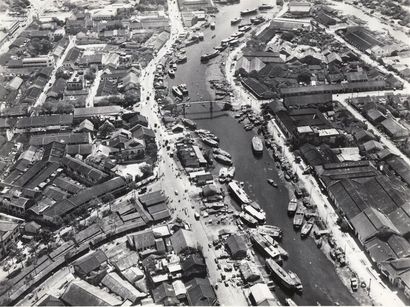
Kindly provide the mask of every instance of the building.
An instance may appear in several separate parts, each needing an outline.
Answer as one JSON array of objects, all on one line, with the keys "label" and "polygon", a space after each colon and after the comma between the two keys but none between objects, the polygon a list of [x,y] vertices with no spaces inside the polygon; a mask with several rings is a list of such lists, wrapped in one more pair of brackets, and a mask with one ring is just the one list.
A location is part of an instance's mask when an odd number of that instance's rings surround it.
[{"label": "building", "polygon": [[17,244],[17,240],[20,234],[20,228],[18,224],[13,222],[5,221],[1,220],[0,223],[0,259],[2,259],[9,254],[11,248]]},{"label": "building", "polygon": [[154,234],[152,230],[147,230],[145,231],[139,232],[135,234],[127,236],[127,242],[130,247],[138,252],[141,252],[149,250],[156,251],[156,246]]},{"label": "building", "polygon": [[110,178],[108,174],[90,165],[89,165],[82,161],[75,158],[69,156],[65,156],[62,160],[62,164],[65,169],[66,173],[70,176],[83,183],[87,185],[92,186],[107,180]]},{"label": "building", "polygon": [[180,229],[172,235],[170,239],[171,239],[171,243],[175,252],[178,254],[184,251],[189,250],[196,250],[198,247],[198,243],[192,231],[187,230],[183,229]]},{"label": "building", "polygon": [[249,298],[250,300],[254,306],[273,306],[277,305],[277,300],[276,302],[275,298],[267,285],[263,283],[257,283],[249,288],[249,293],[250,291]]},{"label": "building", "polygon": [[75,280],[70,282],[67,288],[63,294],[60,298],[66,305],[71,306],[120,306],[123,302],[105,291],[84,281],[80,280]]},{"label": "building", "polygon": [[108,259],[104,252],[102,250],[98,250],[76,261],[73,265],[75,274],[81,278],[91,283],[98,282],[102,279],[103,276],[100,276],[97,281],[95,277],[98,275],[105,275],[106,266],[104,266]]},{"label": "building", "polygon": [[234,234],[234,235],[229,236],[226,241],[226,246],[231,256],[231,258],[236,259],[243,259],[247,256],[247,252],[248,248],[244,237],[243,236]]},{"label": "building", "polygon": [[180,10],[185,11],[190,11],[207,10],[207,9],[212,7],[212,2],[209,0],[177,0]]},{"label": "building", "polygon": [[207,267],[203,258],[200,254],[192,254],[187,257],[181,261],[182,275],[185,280],[189,280],[196,277],[201,278],[205,278],[207,275]]},{"label": "building", "polygon": [[189,305],[194,306],[213,306],[217,304],[217,298],[213,288],[208,279],[194,278],[194,279],[186,283],[187,295]]},{"label": "building", "polygon": [[289,4],[289,11],[292,15],[303,16],[309,15],[311,7],[311,5],[309,2],[301,1],[290,1]]},{"label": "building", "polygon": [[54,64],[54,58],[51,56],[40,56],[42,57],[24,58],[22,60],[22,67],[52,67]]},{"label": "building", "polygon": [[386,133],[388,135],[392,138],[397,140],[398,139],[404,139],[408,137],[409,135],[409,130],[408,130],[394,119],[392,118],[388,118],[383,121],[380,124],[383,129]]},{"label": "building", "polygon": [[164,282],[152,290],[152,296],[156,304],[160,304],[164,306],[177,306],[179,303],[179,299],[178,301],[177,296],[173,286],[165,282]]}]

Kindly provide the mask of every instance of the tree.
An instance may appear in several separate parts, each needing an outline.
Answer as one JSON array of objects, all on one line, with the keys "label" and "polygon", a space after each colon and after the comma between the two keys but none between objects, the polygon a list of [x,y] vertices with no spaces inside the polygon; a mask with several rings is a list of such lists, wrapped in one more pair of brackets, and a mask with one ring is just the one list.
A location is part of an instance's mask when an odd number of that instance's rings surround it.
[{"label": "tree", "polygon": [[153,170],[152,166],[146,163],[140,166],[140,170],[142,173],[141,180],[150,176],[153,174]]}]

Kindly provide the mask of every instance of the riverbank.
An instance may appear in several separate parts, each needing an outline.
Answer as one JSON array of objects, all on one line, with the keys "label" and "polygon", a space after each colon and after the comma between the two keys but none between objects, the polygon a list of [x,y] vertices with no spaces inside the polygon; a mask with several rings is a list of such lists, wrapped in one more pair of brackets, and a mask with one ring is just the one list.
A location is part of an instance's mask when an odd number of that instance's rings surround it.
[{"label": "riverbank", "polygon": [[[359,248],[353,238],[341,232],[337,222],[337,216],[327,199],[321,192],[319,187],[314,178],[308,175],[304,175],[302,168],[296,167],[295,169],[301,181],[307,190],[311,192],[312,201],[317,205],[320,216],[326,221],[326,225],[332,234],[339,246],[344,246],[346,251],[346,256],[348,264],[348,268],[337,268],[338,275],[346,287],[350,289],[350,278],[353,273],[359,275],[361,280],[373,280],[372,287],[368,294],[363,292],[359,295],[352,293],[361,304],[375,304],[388,305],[394,302],[398,305],[404,305],[399,298],[387,288],[381,280],[364,253]],[[239,108],[243,105],[247,104],[252,106],[253,111],[258,114],[260,111],[260,105],[264,102],[258,100],[249,93],[235,80],[234,73],[235,61],[240,53],[240,46],[233,51],[228,57],[225,67],[226,78],[233,88],[235,107]],[[292,165],[295,165],[295,157],[286,145],[285,139],[278,126],[272,121],[269,126],[269,132],[273,136],[275,143],[284,149],[283,153],[286,158]],[[330,249],[325,245],[322,249],[330,261],[329,254],[326,252]]]}]

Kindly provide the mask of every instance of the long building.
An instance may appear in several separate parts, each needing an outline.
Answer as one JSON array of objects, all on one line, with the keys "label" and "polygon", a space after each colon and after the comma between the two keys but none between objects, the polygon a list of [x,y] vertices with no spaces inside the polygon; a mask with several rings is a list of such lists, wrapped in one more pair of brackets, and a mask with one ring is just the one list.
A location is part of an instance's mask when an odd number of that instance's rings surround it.
[{"label": "long building", "polygon": [[294,87],[282,88],[280,91],[281,96],[284,97],[306,95],[322,94],[329,93],[333,94],[338,93],[350,93],[355,92],[376,91],[390,89],[386,81],[382,80],[376,81],[367,81],[350,83],[338,84],[327,84],[315,86],[306,86]]}]

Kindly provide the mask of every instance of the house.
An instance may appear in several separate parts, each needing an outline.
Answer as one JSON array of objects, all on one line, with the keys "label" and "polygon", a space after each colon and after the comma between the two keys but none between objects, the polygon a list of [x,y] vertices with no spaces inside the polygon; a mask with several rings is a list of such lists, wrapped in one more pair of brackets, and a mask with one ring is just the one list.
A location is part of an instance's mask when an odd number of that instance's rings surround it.
[{"label": "house", "polygon": [[123,302],[107,292],[82,280],[74,280],[69,283],[67,288],[63,294],[60,298],[66,305],[71,306],[120,306]]},{"label": "house", "polygon": [[388,135],[394,139],[403,139],[409,136],[409,130],[408,130],[394,119],[392,118],[388,118],[381,122],[381,126],[387,134]]},{"label": "house", "polygon": [[88,281],[92,283],[96,283],[100,282],[105,275],[107,267],[106,264],[108,259],[105,253],[101,250],[96,250],[96,251],[76,261],[73,265],[75,274],[81,278]]},{"label": "house", "polygon": [[181,261],[182,275],[185,280],[189,280],[196,277],[202,278],[206,277],[207,273],[207,267],[203,258],[200,254],[192,254],[187,257]]},{"label": "house", "polygon": [[196,250],[198,247],[198,243],[192,231],[186,230],[181,228],[172,235],[170,239],[171,241],[172,246],[175,252],[178,254],[184,251],[189,250]]},{"label": "house", "polygon": [[17,244],[17,240],[19,235],[20,235],[20,229],[19,224],[12,222],[1,220],[0,221],[0,259],[2,259],[6,256],[9,255],[11,248]]},{"label": "house", "polygon": [[203,279],[204,278],[195,278],[190,281],[186,283],[187,297],[189,305],[194,306],[213,306],[217,304],[217,299],[216,295],[212,286],[207,278]]},{"label": "house", "polygon": [[247,252],[248,248],[244,237],[240,235],[234,234],[227,238],[226,243],[225,242],[227,249],[228,250],[231,256],[231,258],[238,260],[239,259],[243,259],[247,256]]},{"label": "house", "polygon": [[351,219],[351,223],[358,237],[359,241],[363,244],[368,240],[378,235],[383,232],[384,236],[386,233],[393,234],[393,233],[397,234],[401,233],[399,231],[388,218],[388,217],[378,210],[371,207],[368,207],[362,212],[356,216]]},{"label": "house", "polygon": [[35,235],[39,234],[39,233],[41,229],[41,225],[40,225],[34,221],[27,223],[24,226],[24,233],[28,234],[29,235]]},{"label": "house", "polygon": [[265,283],[257,283],[249,288],[249,293],[250,291],[249,298],[250,300],[254,306],[272,306],[279,305],[269,288]]},{"label": "house", "polygon": [[147,148],[150,145],[154,145],[156,146],[155,138],[155,134],[153,130],[149,128],[147,128],[138,124],[129,130],[132,132],[133,137],[144,140],[146,144]]},{"label": "house", "polygon": [[148,250],[156,251],[156,247],[154,234],[152,230],[147,230],[145,231],[139,232],[135,234],[127,236],[127,242],[130,247],[138,252],[142,252]]},{"label": "house", "polygon": [[384,149],[384,148],[383,144],[373,140],[371,140],[364,143],[360,146],[361,151],[366,154],[370,154],[375,153]]},{"label": "house", "polygon": [[19,89],[23,83],[24,81],[23,79],[17,76],[16,75],[6,86],[6,88],[11,91],[15,91]]},{"label": "house", "polygon": [[178,300],[175,292],[174,287],[166,282],[164,282],[152,290],[152,296],[156,304],[160,304],[166,306],[175,306],[179,304],[179,300]]},{"label": "house", "polygon": [[385,120],[386,118],[384,114],[378,110],[374,108],[370,108],[372,109],[367,110],[365,116],[366,114],[366,117],[370,122],[374,124],[378,124]]},{"label": "house", "polygon": [[83,183],[92,186],[96,184],[100,183],[108,179],[109,179],[109,175],[106,173],[78,159],[69,156],[65,156],[61,161],[62,165],[65,169],[65,170],[70,176]]},{"label": "house", "polygon": [[254,282],[258,280],[261,276],[261,273],[255,264],[249,261],[242,261],[240,265],[240,272],[243,278],[246,282]]},{"label": "house", "polygon": [[124,300],[127,300],[133,303],[135,303],[141,299],[147,296],[147,294],[139,291],[132,285],[127,281],[121,278],[118,274],[114,272],[110,272],[101,280],[101,284],[106,287],[112,292],[119,296]]}]

